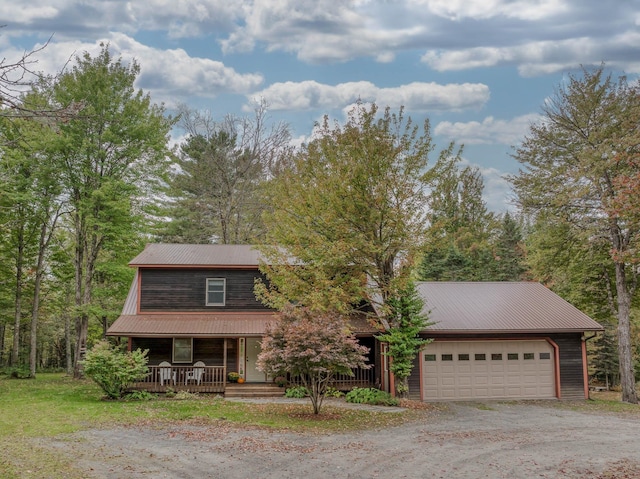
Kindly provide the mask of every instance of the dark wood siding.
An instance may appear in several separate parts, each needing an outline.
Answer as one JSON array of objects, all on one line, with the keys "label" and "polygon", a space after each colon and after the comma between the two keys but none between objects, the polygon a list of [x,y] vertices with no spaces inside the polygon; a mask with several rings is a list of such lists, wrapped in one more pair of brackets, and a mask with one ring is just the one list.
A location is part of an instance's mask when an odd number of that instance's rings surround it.
[{"label": "dark wood siding", "polygon": [[565,335],[553,335],[549,337],[559,346],[560,368],[561,399],[566,400],[576,400],[585,399],[584,384],[584,375],[581,334],[567,334]]},{"label": "dark wood siding", "polygon": [[[153,268],[155,269],[141,269],[140,312],[213,312],[217,311],[238,312],[264,311],[269,309],[256,299],[254,293],[254,280],[262,275],[257,270],[187,269]],[[225,306],[206,306],[206,278],[225,278],[226,282],[225,301]]]},{"label": "dark wood siding", "polygon": [[420,401],[421,397],[421,389],[420,366],[420,355],[419,353],[413,361],[413,367],[410,375],[408,379],[409,391],[409,399],[416,400]]}]

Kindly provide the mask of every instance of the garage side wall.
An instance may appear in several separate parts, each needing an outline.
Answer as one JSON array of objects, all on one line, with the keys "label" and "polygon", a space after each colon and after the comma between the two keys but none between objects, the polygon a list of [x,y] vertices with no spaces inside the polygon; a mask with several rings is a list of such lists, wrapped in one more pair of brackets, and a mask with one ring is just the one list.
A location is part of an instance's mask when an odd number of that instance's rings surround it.
[{"label": "garage side wall", "polygon": [[581,400],[585,399],[584,386],[584,372],[582,354],[582,345],[581,334],[565,334],[563,335],[549,335],[549,338],[555,342],[559,347],[560,369],[561,400]]}]

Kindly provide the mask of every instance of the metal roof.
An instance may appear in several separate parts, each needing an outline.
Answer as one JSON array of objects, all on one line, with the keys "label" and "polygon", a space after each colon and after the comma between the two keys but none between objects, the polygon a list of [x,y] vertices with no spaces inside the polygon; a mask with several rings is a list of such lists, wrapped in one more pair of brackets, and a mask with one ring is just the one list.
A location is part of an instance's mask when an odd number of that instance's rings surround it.
[{"label": "metal roof", "polygon": [[259,266],[261,255],[254,245],[203,244],[177,244],[153,243],[147,245],[144,250],[131,261],[128,265],[137,267],[146,266],[225,266],[230,267]]},{"label": "metal roof", "polygon": [[[475,333],[540,333],[597,331],[603,329],[599,324],[541,284],[533,282],[421,282],[417,284],[418,292],[425,302],[424,312],[432,324],[424,331],[428,333],[470,334]],[[253,313],[175,313],[137,314],[138,292],[138,272],[137,270],[121,314],[106,333],[111,336],[153,336],[157,337],[186,336],[262,336],[276,312]],[[258,253],[250,246],[226,245],[157,245],[150,245],[130,263],[135,266],[152,265],[242,265],[258,267]],[[350,320],[355,333],[372,334],[379,330],[363,316]],[[173,251],[179,256],[170,258]]]},{"label": "metal roof", "polygon": [[[111,336],[134,337],[172,337],[176,336],[205,337],[263,336],[268,326],[277,316],[277,312],[260,313],[178,314],[155,314],[121,315],[108,330],[107,335]],[[363,335],[377,333],[378,329],[363,318],[354,318],[349,322],[354,333]]]},{"label": "metal roof", "polygon": [[210,314],[155,314],[121,315],[108,330],[107,335],[112,336],[139,337],[168,337],[179,336],[202,337],[263,336],[268,325],[274,318],[275,313],[269,312],[267,313],[232,313]]},{"label": "metal roof", "polygon": [[419,282],[417,286],[419,294],[426,302],[423,312],[427,314],[432,325],[427,328],[428,332],[476,333],[483,332],[487,333],[506,332],[512,333],[569,332],[596,331],[604,328],[585,314],[541,284],[534,282]]}]

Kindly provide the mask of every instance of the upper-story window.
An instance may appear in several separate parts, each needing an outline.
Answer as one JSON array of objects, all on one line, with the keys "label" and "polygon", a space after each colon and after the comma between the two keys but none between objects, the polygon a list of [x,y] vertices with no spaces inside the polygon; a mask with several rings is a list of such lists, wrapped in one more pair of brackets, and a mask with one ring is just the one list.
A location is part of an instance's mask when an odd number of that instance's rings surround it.
[{"label": "upper-story window", "polygon": [[225,300],[226,280],[223,278],[207,278],[206,299],[206,306],[225,306]]}]

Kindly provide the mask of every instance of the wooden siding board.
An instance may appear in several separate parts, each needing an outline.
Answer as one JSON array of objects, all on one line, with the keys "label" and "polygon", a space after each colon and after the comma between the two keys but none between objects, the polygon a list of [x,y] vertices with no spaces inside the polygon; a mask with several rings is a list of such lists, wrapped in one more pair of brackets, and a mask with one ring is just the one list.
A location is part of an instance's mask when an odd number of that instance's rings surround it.
[{"label": "wooden siding board", "polygon": [[[255,298],[254,289],[254,282],[256,278],[263,278],[257,270],[210,269],[172,269],[154,268],[152,269],[141,269],[140,312],[262,312],[271,310]],[[226,278],[225,306],[206,306],[206,278]]]},{"label": "wooden siding board", "polygon": [[584,386],[584,375],[582,351],[581,335],[577,334],[564,334],[562,335],[551,335],[550,338],[559,346],[560,369],[561,399],[566,400],[585,399]]},{"label": "wooden siding board", "polygon": [[418,401],[421,400],[421,389],[420,366],[420,355],[419,353],[413,361],[413,367],[410,375],[408,379],[409,387],[409,393],[408,395],[409,399]]}]

